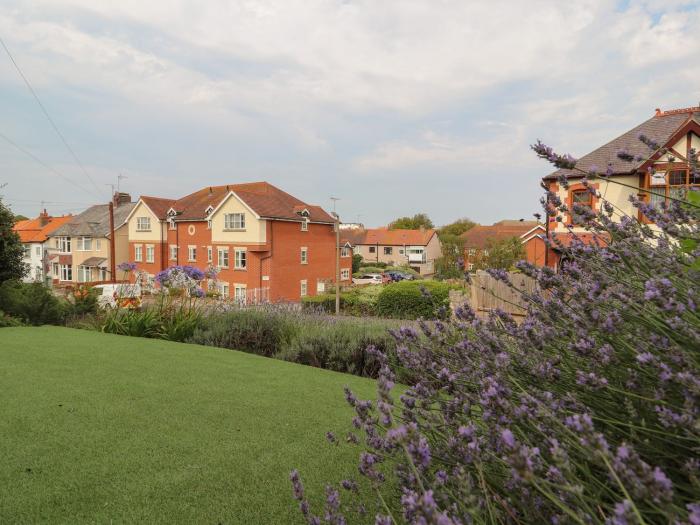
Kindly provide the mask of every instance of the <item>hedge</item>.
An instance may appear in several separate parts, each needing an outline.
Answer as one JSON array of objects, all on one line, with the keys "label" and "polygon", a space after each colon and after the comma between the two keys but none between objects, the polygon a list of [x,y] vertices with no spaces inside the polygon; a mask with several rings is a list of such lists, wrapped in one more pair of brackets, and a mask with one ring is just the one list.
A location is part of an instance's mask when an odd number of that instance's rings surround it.
[{"label": "hedge", "polygon": [[445,311],[449,311],[449,284],[432,281],[403,281],[384,287],[378,296],[375,306],[378,316],[408,319],[415,319],[419,318],[432,319],[445,316]]}]

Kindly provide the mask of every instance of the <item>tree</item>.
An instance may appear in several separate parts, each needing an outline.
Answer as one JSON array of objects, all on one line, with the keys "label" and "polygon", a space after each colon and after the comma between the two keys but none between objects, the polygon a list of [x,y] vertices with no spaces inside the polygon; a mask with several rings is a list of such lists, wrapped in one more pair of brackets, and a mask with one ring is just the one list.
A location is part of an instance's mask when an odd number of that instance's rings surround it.
[{"label": "tree", "polygon": [[352,259],[352,273],[357,273],[360,269],[361,263],[363,262],[363,258],[362,255],[358,254],[353,254]]},{"label": "tree", "polygon": [[27,273],[28,267],[23,261],[23,247],[18,234],[12,229],[15,222],[15,217],[9,208],[4,204],[0,197],[0,283],[12,279],[20,279]]},{"label": "tree", "polygon": [[401,217],[391,222],[388,227],[393,230],[400,229],[418,229],[422,227],[428,229],[434,228],[434,224],[427,214],[423,213],[418,213],[411,217]]},{"label": "tree", "polygon": [[444,236],[450,235],[457,236],[462,234],[470,229],[476,225],[476,223],[467,218],[461,218],[449,224],[443,226],[438,230],[438,234],[442,240]]},{"label": "tree", "polygon": [[29,218],[23,215],[19,214],[14,216],[14,222],[17,223],[21,221],[29,220],[27,219]]},{"label": "tree", "polygon": [[464,274],[463,244],[459,236],[451,233],[440,235],[441,250],[442,254],[435,262],[435,277],[438,279],[455,279],[462,278]]},{"label": "tree", "polygon": [[508,270],[514,267],[515,263],[525,258],[524,248],[519,238],[515,237],[507,238],[488,242],[486,250],[487,254],[481,256],[481,259],[476,263],[476,267],[482,269],[499,269]]}]

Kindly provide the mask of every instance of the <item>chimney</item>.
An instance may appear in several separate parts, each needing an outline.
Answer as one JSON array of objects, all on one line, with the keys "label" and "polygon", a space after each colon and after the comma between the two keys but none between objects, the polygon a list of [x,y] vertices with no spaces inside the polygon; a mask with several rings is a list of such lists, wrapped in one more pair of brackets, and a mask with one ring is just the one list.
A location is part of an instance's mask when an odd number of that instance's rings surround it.
[{"label": "chimney", "polygon": [[39,215],[39,223],[41,227],[45,226],[50,222],[50,218],[48,214],[46,209],[44,209]]},{"label": "chimney", "polygon": [[662,112],[660,108],[656,108],[655,111],[655,116],[657,116],[657,117],[662,115]]},{"label": "chimney", "polygon": [[122,192],[115,192],[113,196],[113,203],[115,207],[117,207],[123,204],[131,203],[131,198],[130,194]]}]

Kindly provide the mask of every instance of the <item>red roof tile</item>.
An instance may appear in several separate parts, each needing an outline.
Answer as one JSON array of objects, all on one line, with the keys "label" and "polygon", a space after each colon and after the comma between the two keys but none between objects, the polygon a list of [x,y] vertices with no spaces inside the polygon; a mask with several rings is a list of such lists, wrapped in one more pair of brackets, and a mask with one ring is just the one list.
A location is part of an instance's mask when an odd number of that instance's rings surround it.
[{"label": "red roof tile", "polygon": [[167,217],[167,212],[170,208],[174,206],[177,201],[173,199],[145,196],[141,196],[141,199],[156,216],[161,220],[165,220]]},{"label": "red roof tile", "polygon": [[391,230],[385,227],[362,230],[349,230],[341,231],[341,241],[348,242],[353,245],[386,245],[401,246],[405,245],[420,246],[426,246],[437,232],[433,229],[423,229],[407,230],[399,229]]},{"label": "red roof tile", "polygon": [[463,242],[465,248],[484,249],[488,247],[489,243],[496,241],[513,237],[519,237],[538,225],[537,221],[527,221],[503,220],[490,226],[480,225],[476,225],[464,233],[460,237]]},{"label": "red roof tile", "polygon": [[41,243],[47,241],[47,235],[55,230],[59,227],[73,218],[71,215],[56,217],[45,215],[39,217],[18,222],[14,225],[13,229],[19,234],[21,242],[26,243]]}]

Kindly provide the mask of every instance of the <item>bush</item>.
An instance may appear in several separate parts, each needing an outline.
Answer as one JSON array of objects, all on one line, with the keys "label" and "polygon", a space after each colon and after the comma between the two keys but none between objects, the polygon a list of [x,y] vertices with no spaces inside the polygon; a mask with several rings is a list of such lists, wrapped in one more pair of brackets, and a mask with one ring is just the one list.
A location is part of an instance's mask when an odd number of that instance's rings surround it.
[{"label": "bush", "polygon": [[292,313],[276,312],[272,308],[262,309],[247,308],[211,316],[203,320],[203,326],[196,329],[188,341],[194,343],[231,349],[272,357],[279,352],[288,344],[296,330],[296,321]]},{"label": "bush", "polygon": [[98,296],[95,288],[85,285],[80,285],[71,290],[68,295],[69,299],[69,314],[73,316],[82,316],[96,313],[98,309]]},{"label": "bush", "polygon": [[443,283],[431,281],[403,281],[383,287],[377,298],[376,305],[376,313],[381,316],[406,319],[415,319],[419,318],[432,319],[445,317],[449,309],[449,286]]},{"label": "bush", "polygon": [[363,259],[362,255],[358,254],[353,254],[352,259],[352,273],[358,272],[359,271],[362,264]]},{"label": "bush", "polygon": [[[631,199],[642,215],[656,223],[654,229],[632,217],[614,217],[619,211],[591,186],[589,190],[603,201],[600,213],[574,203],[572,210],[549,191],[544,200],[546,220],[561,213],[579,213],[590,238],[572,237],[566,245],[553,239],[564,261],[558,272],[518,262],[518,269],[538,282],[533,292],[520,292],[528,306],[526,317],[519,323],[500,310],[481,320],[467,305],[459,308],[450,322],[421,323],[423,338],[412,328],[401,329],[397,354],[401,366],[416,373],[420,381],[399,396],[393,395],[394,377],[388,366],[382,366],[377,384],[377,401],[360,401],[347,389],[346,400],[355,409],[354,431],[341,440],[359,445],[358,480],[343,480],[349,496],[373,491],[380,516],[339,516],[358,507],[340,499],[337,490],[328,486],[325,514],[327,522],[456,524],[461,523],[572,523],[585,524],[700,523],[700,460],[700,314],[700,192],[689,192],[688,202],[659,208]],[[293,490],[308,523],[321,522],[310,512],[297,471],[292,473]],[[538,143],[537,154],[570,166],[573,161]],[[503,269],[488,272],[516,290]],[[565,176],[558,183],[567,189]]]},{"label": "bush", "polygon": [[[375,261],[363,261],[360,265],[360,271],[369,272],[373,273],[378,268],[380,272],[389,265],[385,262]],[[372,270],[367,269],[372,267]]]},{"label": "bush", "polygon": [[67,311],[67,303],[54,295],[50,289],[40,283],[24,283],[19,281],[11,280],[3,282],[0,286],[0,309],[10,316],[17,318],[28,324],[35,325],[51,324],[58,325],[63,324]]},{"label": "bush", "polygon": [[103,332],[136,337],[159,338],[161,334],[161,319],[159,311],[155,309],[145,309],[141,311],[134,309],[115,308],[109,310],[106,314],[102,326]]},{"label": "bush", "polygon": [[23,326],[22,321],[16,318],[6,315],[4,312],[0,311],[0,328],[8,327],[12,327]]}]

